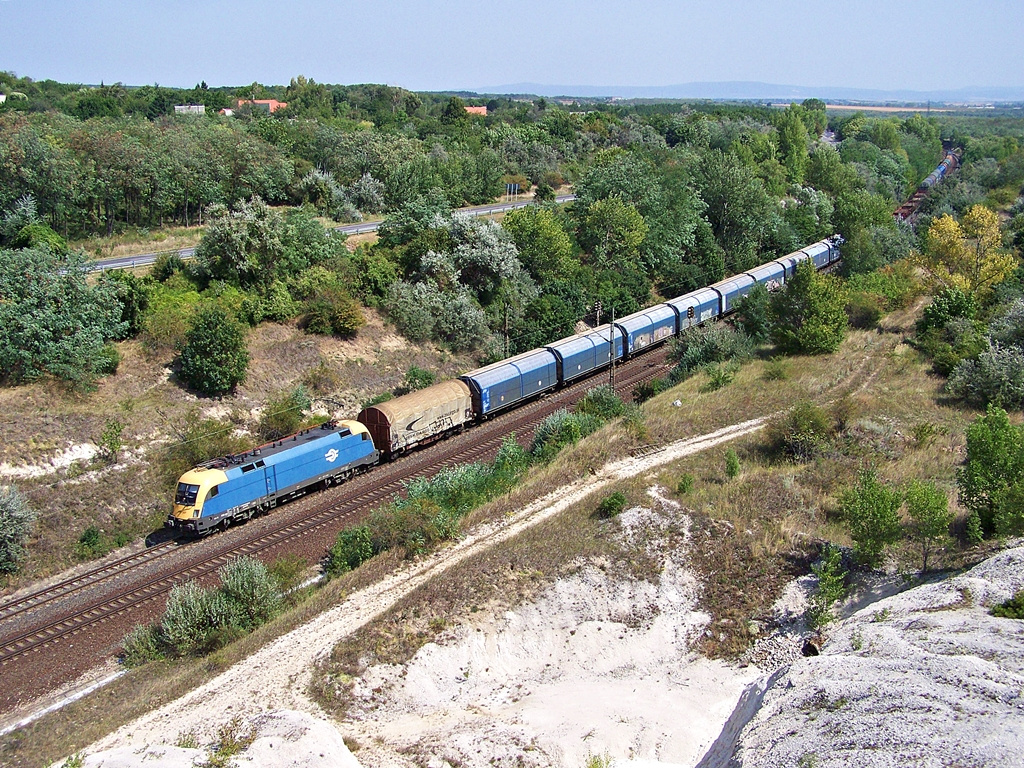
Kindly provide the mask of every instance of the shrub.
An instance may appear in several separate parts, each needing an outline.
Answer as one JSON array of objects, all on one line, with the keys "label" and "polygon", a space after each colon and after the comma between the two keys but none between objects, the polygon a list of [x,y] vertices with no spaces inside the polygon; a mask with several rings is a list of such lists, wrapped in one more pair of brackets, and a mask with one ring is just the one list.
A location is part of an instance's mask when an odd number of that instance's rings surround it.
[{"label": "shrub", "polygon": [[430,386],[434,384],[436,380],[434,373],[428,370],[412,365],[407,371],[404,378],[403,385],[396,390],[397,395],[407,394],[409,392],[416,391]]},{"label": "shrub", "polygon": [[1018,409],[1024,407],[1024,349],[1013,346],[1002,346],[997,343],[990,343],[988,349],[980,353],[977,358],[960,361],[952,371],[945,391],[956,397],[980,405],[994,404],[1005,408]]},{"label": "shrub", "polygon": [[215,622],[221,626],[237,624],[241,630],[249,631],[267,622],[277,614],[281,606],[281,600],[278,583],[262,562],[252,556],[245,556],[230,561],[218,571],[222,584],[217,592],[225,597],[233,606],[236,620]]},{"label": "shrub", "polygon": [[317,292],[315,296],[307,302],[304,327],[307,332],[315,334],[351,337],[366,323],[358,302],[341,288],[326,288]]},{"label": "shrub", "polygon": [[152,661],[164,658],[164,653],[161,645],[160,634],[156,625],[138,625],[127,634],[122,641],[122,648],[121,661],[127,668],[133,668]]},{"label": "shrub", "polygon": [[851,326],[860,329],[869,329],[876,326],[881,318],[884,310],[882,297],[877,294],[860,291],[850,293],[846,308],[846,312]]},{"label": "shrub", "polygon": [[536,429],[530,451],[534,456],[542,461],[549,461],[563,448],[576,442],[600,428],[603,423],[600,418],[591,414],[577,414],[561,409],[547,417]]},{"label": "shrub", "polygon": [[624,509],[627,501],[625,495],[620,492],[614,492],[602,500],[598,506],[597,511],[598,516],[604,518],[612,518],[618,516]]},{"label": "shrub", "polygon": [[677,364],[672,373],[672,382],[678,383],[709,364],[724,362],[735,359],[746,359],[752,354],[753,346],[749,338],[740,331],[724,323],[712,322],[704,325],[688,328],[673,342],[669,353],[670,359]]},{"label": "shrub", "polygon": [[123,447],[123,441],[122,436],[125,425],[117,419],[112,419],[107,421],[97,441],[101,456],[105,460],[112,463],[116,461]]},{"label": "shrub", "polygon": [[187,582],[174,587],[171,591],[159,627],[161,640],[178,655],[185,656],[196,652],[204,647],[207,642],[211,628],[209,618],[209,602],[208,593],[194,582]]},{"label": "shrub", "polygon": [[959,468],[957,475],[961,504],[978,516],[978,525],[983,535],[988,536],[995,532],[995,515],[1002,499],[1013,487],[1024,483],[1024,428],[1011,423],[1005,410],[990,404],[985,415],[980,417],[969,425],[966,432],[967,456],[964,465]]},{"label": "shrub", "polygon": [[739,458],[735,451],[730,448],[725,452],[726,474],[729,479],[734,479],[739,476],[741,470],[741,466]]},{"label": "shrub", "polygon": [[762,283],[756,283],[751,289],[748,294],[740,299],[736,306],[736,315],[741,326],[746,335],[756,343],[763,344],[771,338],[772,322],[770,311],[770,293]]},{"label": "shrub", "polygon": [[330,578],[341,575],[355,569],[364,562],[374,556],[375,552],[369,527],[363,525],[344,529],[338,534],[335,544],[329,549],[325,567],[325,571]]},{"label": "shrub", "polygon": [[992,608],[991,613],[992,616],[1014,619],[1024,619],[1024,590],[1020,590],[1011,598]]},{"label": "shrub", "polygon": [[25,545],[36,520],[36,514],[22,494],[13,486],[0,486],[0,573],[12,573],[16,571],[19,563],[25,553]]},{"label": "shrub", "polygon": [[289,391],[280,393],[269,401],[260,417],[257,427],[257,433],[261,439],[268,442],[280,439],[297,431],[304,422],[303,411],[309,408],[311,404],[309,394],[303,386],[299,386]]},{"label": "shrub", "polygon": [[944,290],[934,297],[930,305],[926,306],[917,325],[917,333],[922,334],[932,328],[943,329],[952,319],[973,319],[977,311],[977,304],[974,298],[955,286]]},{"label": "shrub", "polygon": [[104,553],[102,533],[98,527],[91,525],[84,529],[77,542],[77,549],[79,557],[86,559],[100,555]]},{"label": "shrub", "polygon": [[340,372],[325,360],[321,359],[317,365],[307,371],[302,378],[303,383],[314,395],[325,395],[334,392],[342,386],[344,380]]},{"label": "shrub", "polygon": [[858,484],[842,493],[840,497],[841,513],[851,529],[851,536],[855,543],[854,550],[860,562],[872,567],[878,564],[885,547],[897,541],[900,535],[900,525],[898,513],[902,502],[902,494],[897,490],[889,488],[879,481],[874,471],[865,470],[860,473]]},{"label": "shrub", "polygon": [[641,383],[633,390],[633,400],[637,403],[643,403],[671,387],[667,380],[660,378],[656,378]]},{"label": "shrub", "polygon": [[692,474],[686,473],[680,477],[679,481],[678,481],[676,490],[678,494],[683,495],[687,494],[694,488],[695,479]]},{"label": "shrub", "polygon": [[708,379],[701,389],[704,392],[712,392],[721,389],[730,384],[734,381],[738,366],[735,362],[727,365],[718,364],[705,366],[703,370],[707,373]]},{"label": "shrub", "polygon": [[581,415],[591,415],[604,420],[610,420],[623,415],[625,411],[625,404],[611,386],[603,385],[587,391],[583,398],[574,405],[574,412]]},{"label": "shrub", "polygon": [[181,354],[181,377],[189,385],[204,395],[212,396],[226,394],[234,389],[245,377],[249,362],[249,356],[246,349],[245,334],[241,326],[219,307],[205,307],[196,315],[186,336],[186,342]]},{"label": "shrub", "polygon": [[812,567],[812,571],[818,579],[818,586],[808,611],[808,624],[815,629],[822,627],[833,621],[835,617],[833,610],[834,604],[843,598],[846,590],[845,581],[847,574],[842,568],[842,556],[838,548],[830,544],[823,549],[820,561]]},{"label": "shrub", "polygon": [[797,461],[810,461],[828,448],[833,432],[832,425],[828,416],[823,409],[808,401],[800,401],[787,414],[772,421],[766,430],[769,443],[776,450]]},{"label": "shrub", "polygon": [[762,378],[766,381],[783,381],[788,379],[789,373],[789,367],[787,362],[784,358],[774,357],[765,363]]},{"label": "shrub", "polygon": [[360,409],[368,408],[393,399],[395,395],[391,392],[384,392],[369,399],[363,402]]}]

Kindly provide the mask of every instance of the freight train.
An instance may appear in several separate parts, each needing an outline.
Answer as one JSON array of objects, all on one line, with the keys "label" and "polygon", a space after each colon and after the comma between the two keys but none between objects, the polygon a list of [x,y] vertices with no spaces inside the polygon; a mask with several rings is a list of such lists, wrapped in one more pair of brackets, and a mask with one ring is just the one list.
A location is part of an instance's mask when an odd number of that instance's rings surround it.
[{"label": "freight train", "polygon": [[168,526],[190,535],[201,535],[241,522],[315,486],[338,483],[380,462],[445,436],[563,386],[674,337],[690,327],[729,314],[756,283],[775,291],[793,275],[798,263],[810,260],[819,271],[831,268],[840,258],[838,238],[830,238],[716,283],[592,329],[475,370],[448,381],[363,409],[354,421],[329,422],[240,454],[205,462],[180,477]]},{"label": "freight train", "polygon": [[894,217],[901,220],[907,220],[916,213],[931,188],[937,184],[947,175],[955,171],[959,164],[960,149],[949,151],[934,171],[923,180],[913,195],[899,208],[894,213]]}]

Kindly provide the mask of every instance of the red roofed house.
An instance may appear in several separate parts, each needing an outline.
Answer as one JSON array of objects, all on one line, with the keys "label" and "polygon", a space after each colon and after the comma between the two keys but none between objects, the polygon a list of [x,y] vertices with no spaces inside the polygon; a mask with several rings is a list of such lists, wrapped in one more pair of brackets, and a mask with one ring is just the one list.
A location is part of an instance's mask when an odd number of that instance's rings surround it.
[{"label": "red roofed house", "polygon": [[288,106],[287,103],[277,101],[276,99],[258,99],[252,100],[242,99],[238,99],[237,104],[239,108],[246,104],[250,105],[254,109],[261,109],[267,112],[273,113]]},{"label": "red roofed house", "polygon": [[483,116],[487,116],[488,111],[486,106],[465,106],[465,111],[469,114],[479,115]]}]

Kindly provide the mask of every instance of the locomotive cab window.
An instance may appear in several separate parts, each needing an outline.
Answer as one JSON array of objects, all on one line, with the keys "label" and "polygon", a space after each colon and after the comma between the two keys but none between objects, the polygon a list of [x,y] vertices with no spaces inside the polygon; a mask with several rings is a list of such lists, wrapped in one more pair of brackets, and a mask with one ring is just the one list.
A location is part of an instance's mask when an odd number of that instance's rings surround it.
[{"label": "locomotive cab window", "polygon": [[175,503],[180,505],[191,506],[195,504],[199,487],[198,485],[183,483],[178,483],[175,499]]},{"label": "locomotive cab window", "polygon": [[207,495],[207,499],[211,499],[215,497],[219,494],[219,486],[213,486],[210,490]]}]

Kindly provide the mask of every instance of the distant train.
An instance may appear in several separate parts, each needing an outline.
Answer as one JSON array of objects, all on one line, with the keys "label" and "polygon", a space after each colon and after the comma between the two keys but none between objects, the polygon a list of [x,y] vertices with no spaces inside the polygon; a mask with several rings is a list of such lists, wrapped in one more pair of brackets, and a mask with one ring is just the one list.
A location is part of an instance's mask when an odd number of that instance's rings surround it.
[{"label": "distant train", "polygon": [[729,314],[756,283],[775,291],[794,275],[797,264],[810,260],[818,270],[828,269],[840,259],[838,238],[830,238],[716,283],[601,326],[475,370],[448,381],[363,409],[354,421],[329,422],[243,453],[212,460],[186,472],[180,479],[167,525],[192,535],[202,535],[245,520],[319,484],[332,485],[410,449],[438,439],[586,376],[675,336],[690,327]]},{"label": "distant train", "polygon": [[936,169],[923,180],[913,195],[901,206],[894,213],[894,217],[901,220],[906,220],[916,213],[930,189],[937,184],[947,175],[955,171],[959,164],[960,150],[950,150]]}]

